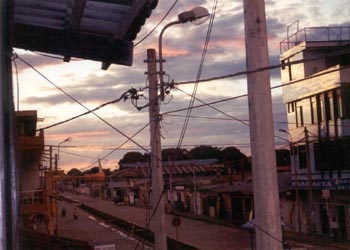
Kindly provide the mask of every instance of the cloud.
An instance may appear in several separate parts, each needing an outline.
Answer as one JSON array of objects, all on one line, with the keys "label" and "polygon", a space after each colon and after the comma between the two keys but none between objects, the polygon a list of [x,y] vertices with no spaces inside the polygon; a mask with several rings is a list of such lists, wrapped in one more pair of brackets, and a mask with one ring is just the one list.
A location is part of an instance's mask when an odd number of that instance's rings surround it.
[{"label": "cloud", "polygon": [[[177,14],[198,5],[207,7],[211,12],[213,1],[206,0],[196,0],[192,1],[179,1],[161,25],[145,40],[134,48],[133,67],[111,65],[107,71],[102,71],[100,63],[83,60],[67,62],[16,49],[18,54],[70,95],[91,109],[109,101],[115,100],[123,93],[132,87],[139,89],[147,86],[147,66],[145,62],[147,49],[154,47],[158,53],[158,40],[161,29],[168,23],[177,19]],[[111,152],[111,148],[107,149],[103,146],[118,146],[127,140],[126,135],[130,137],[149,123],[148,108],[139,111],[127,100],[104,107],[96,112],[105,122],[91,114],[82,117],[73,121],[47,129],[45,143],[55,145],[70,135],[73,139],[70,145],[78,147],[64,148],[60,165],[69,168],[73,166],[85,167],[96,160],[98,156],[103,156]],[[349,16],[348,0],[339,0],[336,5],[330,1],[289,1],[266,0],[266,15],[268,34],[269,56],[269,65],[278,65],[280,52],[279,48],[280,42],[287,37],[287,29],[290,35],[303,27],[324,25],[327,26],[350,25]],[[249,123],[248,102],[246,96],[214,105],[220,112],[207,106],[193,109],[184,140],[183,145],[189,147],[202,144],[235,145],[248,155],[250,154],[250,142],[249,127],[243,123]],[[218,77],[246,70],[244,21],[242,1],[219,1],[201,76],[203,78]],[[17,61],[18,65],[20,84],[20,109],[37,109],[39,117],[45,118],[44,122],[39,123],[38,127],[49,126],[87,111],[65,95],[24,64]],[[163,45],[165,62],[163,66],[170,79],[176,82],[196,80],[209,22],[197,26],[187,24],[170,27],[164,34]],[[247,94],[247,83],[245,75],[209,82],[199,83],[196,97],[207,103]],[[163,116],[162,127],[162,143],[164,147],[177,145],[183,124],[186,111],[180,111]],[[275,129],[287,129],[285,107],[282,101],[282,89],[272,89],[273,112]],[[144,37],[163,17],[174,1],[159,1],[158,5],[139,33],[135,42]],[[161,104],[161,113],[188,108],[190,97],[175,89],[171,91],[172,99],[166,97],[166,102]],[[129,142],[124,146],[129,149],[120,149],[106,158],[106,165],[111,166],[129,150],[141,150],[136,144]],[[133,138],[138,144],[148,147],[150,135],[148,126]],[[270,71],[271,85],[276,86],[281,84],[279,68]],[[177,86],[191,95],[194,84]],[[85,146],[100,146],[100,148],[89,149]],[[148,89],[143,92],[148,97]],[[195,100],[195,105],[201,104]]]}]

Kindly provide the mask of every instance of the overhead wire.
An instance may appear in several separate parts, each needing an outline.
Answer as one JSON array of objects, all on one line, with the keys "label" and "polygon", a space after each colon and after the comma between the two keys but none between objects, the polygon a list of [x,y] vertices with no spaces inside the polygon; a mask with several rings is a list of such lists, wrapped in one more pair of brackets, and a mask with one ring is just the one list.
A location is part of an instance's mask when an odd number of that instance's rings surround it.
[{"label": "overhead wire", "polygon": [[[232,119],[230,120],[235,120],[243,124],[244,125],[249,126],[249,123],[247,123],[244,121],[228,114],[225,112],[217,108],[209,103],[207,103],[196,97],[190,94],[179,88],[175,87],[174,88],[176,89],[187,95],[191,96],[193,99],[198,101],[204,105],[205,105],[224,115],[230,118]],[[193,104],[192,106],[188,108],[188,110],[192,110],[194,108]],[[186,117],[187,116],[189,116],[192,114],[187,113]]]},{"label": "overhead wire", "polygon": [[[75,98],[69,94],[64,90],[49,79],[33,66],[25,60],[18,56],[18,59],[31,68],[38,74],[42,77],[52,85],[59,90],[64,94],[75,102],[77,103],[88,111],[90,111],[91,110]],[[105,120],[94,112],[91,112],[92,114],[107,125],[120,134],[138,146],[145,151],[145,152],[150,153],[149,151],[137,142],[131,138],[123,132],[114,126],[110,123]]]},{"label": "overhead wire", "polygon": [[211,33],[213,26],[215,18],[216,11],[218,0],[214,0],[212,11],[209,22],[205,41],[202,52],[202,56],[201,59],[196,78],[196,80],[192,93],[188,107],[187,114],[181,131],[178,143],[177,148],[180,148],[183,142],[186,132],[192,110],[191,108],[194,104],[198,87],[198,80],[200,79],[202,72],[207,52],[211,35]]},{"label": "overhead wire", "polygon": [[15,67],[16,83],[17,101],[17,106],[16,108],[18,112],[20,110],[19,101],[19,80],[18,69],[17,64],[15,59],[17,58],[17,54],[13,53],[12,54],[12,61]]},{"label": "overhead wire", "polygon": [[[113,100],[102,104],[91,110],[89,110],[83,113],[70,118],[42,128],[37,129],[37,131],[48,129],[56,126],[61,125],[68,122],[76,119],[94,112],[108,105],[117,103],[122,100],[124,100],[124,101],[129,98],[135,98],[132,96],[135,96],[137,92],[137,90],[133,88],[130,89],[122,94],[121,95],[119,98]],[[144,88],[139,90],[140,91],[146,89],[147,87]]]},{"label": "overhead wire", "polygon": [[174,2],[166,13],[162,18],[149,33],[147,33],[144,37],[134,44],[134,47],[138,46],[141,43],[151,35],[159,26],[165,19],[168,16],[175,6],[177,4],[178,0],[175,0]]},{"label": "overhead wire", "polygon": [[[203,79],[198,80],[198,84],[199,83],[202,83],[212,81],[225,79],[229,78],[233,78],[239,76],[255,73],[261,72],[267,70],[277,69],[278,68],[290,66],[301,63],[316,61],[318,60],[327,58],[326,56],[324,57],[320,57],[312,59],[304,59],[298,60],[291,62],[282,63],[250,70],[246,70],[233,73],[224,75],[211,77]],[[279,87],[289,85],[309,79],[310,79],[324,75],[334,72],[342,70],[350,67],[350,65],[346,65],[332,70],[322,72],[297,80],[291,81],[287,83],[279,85]],[[180,85],[193,84],[197,81],[195,80],[190,80],[186,81],[174,82],[171,84],[176,85]],[[276,88],[277,87],[272,87],[272,89]]]},{"label": "overhead wire", "polygon": [[[99,159],[101,160],[106,158],[112,154],[117,150],[121,148],[123,146],[131,140],[128,137],[127,140],[126,140],[117,147],[113,149],[113,150],[102,157]],[[132,139],[133,138],[140,133],[147,127],[149,126],[149,123],[148,123],[142,127],[142,128],[137,131],[130,137]],[[83,170],[86,169],[90,168],[92,166],[98,162],[99,161],[96,161],[92,163],[88,166],[84,168],[83,169]],[[145,148],[143,145],[142,148]]]}]

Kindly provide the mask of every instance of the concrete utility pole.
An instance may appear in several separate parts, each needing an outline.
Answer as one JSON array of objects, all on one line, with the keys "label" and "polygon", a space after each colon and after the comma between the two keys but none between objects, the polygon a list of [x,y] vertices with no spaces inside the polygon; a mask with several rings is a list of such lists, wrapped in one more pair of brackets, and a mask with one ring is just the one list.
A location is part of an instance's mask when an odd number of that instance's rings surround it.
[{"label": "concrete utility pole", "polygon": [[[270,86],[270,75],[268,70],[247,74],[250,126],[250,132],[252,156],[253,186],[254,195],[256,243],[258,250],[278,250],[282,249],[282,239],[281,222],[279,206],[279,198],[274,138],[274,132],[272,112],[272,102]],[[265,10],[265,4],[264,0],[244,0],[245,39],[246,51],[247,71],[269,66],[268,53],[267,36]]]},{"label": "concrete utility pole", "polygon": [[164,187],[161,148],[160,129],[159,100],[157,82],[156,50],[148,48],[147,53],[148,76],[149,82],[149,106],[150,128],[151,136],[150,140],[151,152],[152,180],[152,208],[156,210],[154,218],[154,222],[155,250],[167,250],[167,238],[165,228],[165,208],[163,190]]}]

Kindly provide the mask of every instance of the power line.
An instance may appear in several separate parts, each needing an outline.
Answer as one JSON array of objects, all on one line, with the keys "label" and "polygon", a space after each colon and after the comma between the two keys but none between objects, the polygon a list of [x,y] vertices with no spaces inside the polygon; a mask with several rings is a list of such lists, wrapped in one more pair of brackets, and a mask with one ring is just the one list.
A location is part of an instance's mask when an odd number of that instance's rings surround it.
[{"label": "power line", "polygon": [[134,45],[134,47],[138,46],[141,43],[151,35],[159,26],[165,19],[170,13],[175,6],[178,1],[179,0],[175,0],[171,7],[170,8],[163,17],[154,28],[141,39],[137,42]]},{"label": "power line", "polygon": [[[244,75],[260,72],[262,71],[275,69],[301,63],[309,62],[327,58],[328,57],[319,57],[321,58],[296,60],[296,61],[278,64],[265,67],[257,68],[259,69],[240,71],[235,73],[224,75],[203,79],[198,80],[198,83],[209,82],[209,81],[220,80],[228,78],[231,78]],[[272,87],[272,89],[279,87],[286,86],[292,84],[309,79],[310,79],[324,75],[334,72],[342,70],[350,67],[349,65],[345,65],[347,66],[342,66],[336,69],[312,75],[298,80],[292,81],[288,83],[282,84],[276,87]],[[171,84],[175,85],[178,85],[193,84],[197,81],[191,80],[189,81],[174,82]]]},{"label": "power line", "polygon": [[[205,107],[211,105],[216,104],[233,100],[238,99],[243,97],[247,97],[247,94],[243,94],[238,96],[227,98],[224,99],[211,102],[202,104],[200,105],[194,106],[190,109],[200,108],[201,107]],[[164,115],[186,111],[189,109],[187,108],[183,108],[179,109],[170,111],[168,111],[161,114]]]},{"label": "power line", "polygon": [[[110,152],[105,155],[101,158],[100,158],[101,160],[104,159],[115,152],[115,151],[119,149],[123,146],[133,138],[145,129],[145,128],[149,126],[149,123],[148,123],[136,132],[130,137],[125,141],[122,143],[117,147]],[[83,167],[83,171],[85,169],[91,168],[90,167],[93,165],[97,163],[97,161],[96,161],[92,163],[88,166],[84,168]],[[142,146],[142,149],[146,148]],[[150,152],[150,151],[146,150],[148,151],[144,150],[147,152]],[[150,154],[152,153],[148,153]]]},{"label": "power line", "polygon": [[200,79],[202,72],[205,59],[207,52],[211,34],[212,29],[215,17],[218,0],[214,0],[214,4],[212,10],[212,14],[210,15],[210,19],[207,31],[207,33],[204,45],[202,52],[202,56],[201,59],[196,78],[196,82],[194,86],[193,90],[188,107],[187,114],[181,131],[180,136],[177,147],[179,148],[183,142],[187,128],[194,103],[194,99],[195,100],[198,87],[198,80]]},{"label": "power line", "polygon": [[20,109],[19,104],[19,80],[18,69],[17,64],[15,58],[16,60],[17,56],[15,53],[12,53],[12,61],[15,67],[16,83],[17,90],[16,88],[17,96],[17,110],[19,110]]},{"label": "power line", "polygon": [[[242,120],[232,116],[211,105],[210,103],[206,103],[198,98],[195,97],[180,89],[176,87],[174,87],[178,90],[182,92],[187,95],[191,96],[194,99],[200,102],[204,105],[206,105],[211,108],[220,113],[230,118],[232,119],[230,120],[235,120],[243,124],[244,125],[249,126],[249,124]],[[193,104],[192,106],[187,109],[192,110],[194,108]]]},{"label": "power line", "polygon": [[[70,95],[65,91],[50,80],[33,66],[29,63],[20,57],[18,55],[18,59],[31,68],[38,74],[55,87],[63,93],[68,97],[77,103],[88,111],[90,111],[87,107],[75,98]],[[120,134],[138,146],[145,151],[149,153],[151,153],[149,151],[137,142],[128,136],[120,130],[105,120],[94,112],[90,112],[94,115],[100,120],[106,124]]]},{"label": "power line", "polygon": [[[37,129],[37,131],[48,129],[54,127],[68,122],[76,119],[94,112],[108,105],[112,104],[117,103],[122,100],[124,100],[124,101],[128,99],[134,100],[138,100],[139,97],[137,89],[132,88],[122,94],[121,95],[120,97],[114,100],[104,103],[93,109],[78,115],[70,118],[51,125],[47,126],[43,128]],[[138,90],[141,91],[142,91],[148,87],[145,87],[145,88]]]}]

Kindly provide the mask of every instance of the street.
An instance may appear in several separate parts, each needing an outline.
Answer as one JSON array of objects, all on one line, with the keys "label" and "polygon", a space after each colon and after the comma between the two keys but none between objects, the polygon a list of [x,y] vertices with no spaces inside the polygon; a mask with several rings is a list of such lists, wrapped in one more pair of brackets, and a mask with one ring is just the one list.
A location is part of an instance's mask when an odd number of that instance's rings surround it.
[{"label": "street", "polygon": [[[145,249],[154,249],[127,235],[129,232],[124,232],[95,217],[78,208],[78,220],[73,219],[73,208],[81,203],[98,210],[142,227],[147,226],[147,220],[150,216],[150,211],[146,209],[132,206],[120,205],[115,205],[112,201],[106,200],[68,193],[62,193],[66,198],[74,201],[74,203],[63,201],[59,201],[59,212],[64,205],[67,214],[64,218],[59,213],[58,220],[58,236],[88,241],[92,245],[104,245],[116,243],[118,250]],[[202,250],[252,250],[249,232],[240,228],[233,227],[214,224],[209,222],[181,217],[181,223],[177,232],[172,223],[174,216],[166,213],[166,224],[165,226],[168,237],[175,239],[177,236],[179,241]],[[289,241],[292,250],[297,250],[316,249],[320,250],[347,249],[345,248],[322,247],[309,244],[303,244]],[[150,223],[150,230],[154,227],[153,223]]]}]

